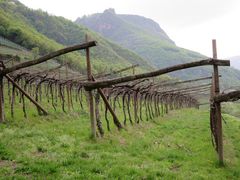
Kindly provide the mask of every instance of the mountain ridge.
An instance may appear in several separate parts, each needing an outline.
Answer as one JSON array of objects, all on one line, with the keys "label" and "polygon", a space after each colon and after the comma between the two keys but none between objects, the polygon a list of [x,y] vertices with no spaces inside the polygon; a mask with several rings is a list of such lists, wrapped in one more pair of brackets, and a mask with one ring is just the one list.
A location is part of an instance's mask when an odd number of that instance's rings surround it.
[{"label": "mountain ridge", "polygon": [[[158,28],[154,30],[155,25],[151,28],[137,32],[134,30],[139,30],[139,26],[132,29],[128,29],[134,26],[132,22],[127,24],[127,28],[134,36],[126,38],[123,31],[123,35],[126,44],[131,44],[131,40],[135,37],[134,43],[138,46],[134,49],[128,48],[106,37],[103,37],[100,33],[81,25],[74,24],[73,22],[62,17],[54,16],[40,10],[33,10],[20,3],[16,3],[12,1],[0,0],[0,35],[8,38],[14,42],[23,46],[29,49],[36,47],[38,47],[41,53],[44,54],[51,52],[64,47],[85,41],[85,35],[89,34],[92,39],[98,41],[98,46],[91,49],[91,57],[94,73],[108,71],[125,67],[137,63],[142,65],[136,73],[147,71],[151,71],[154,67],[160,69],[169,66],[188,62],[204,58],[206,57],[198,53],[186,50],[182,48],[176,48],[174,42],[163,40],[159,44],[158,33],[147,35],[145,36],[146,31],[158,31]],[[176,72],[169,74],[175,77],[183,79],[189,79],[197,77],[207,76],[211,75],[212,71],[211,67],[204,67],[200,68],[195,68]],[[81,72],[86,72],[85,55],[84,53],[75,52],[59,57],[62,62],[66,60],[71,62],[70,67]],[[240,78],[240,74],[238,70],[227,68],[220,68],[222,72],[219,73],[228,75],[223,79],[224,84],[229,84],[233,82],[239,82]],[[121,23],[126,24],[126,20],[120,19]],[[151,58],[154,58],[156,64],[152,63]],[[143,51],[140,53],[135,50]],[[134,18],[138,18],[138,16],[134,16]]]},{"label": "mountain ridge", "polygon": [[[152,65],[157,68],[162,68],[172,66],[178,64],[186,63],[199,60],[209,58],[199,53],[176,46],[173,40],[170,39],[165,31],[161,27],[158,23],[148,18],[143,17],[138,15],[120,14],[116,14],[115,10],[110,8],[106,10],[102,13],[98,13],[81,17],[83,18],[77,18],[75,22],[76,23],[87,27],[94,31],[99,33],[106,38],[120,45],[133,51],[148,61]],[[198,67],[176,72],[169,74],[173,77],[176,77],[182,79],[196,78],[204,76],[211,76],[212,72],[212,67]],[[240,71],[232,68],[227,67],[225,68],[220,68],[220,74],[225,74],[228,76],[222,78],[222,82],[225,84],[231,83],[230,79],[234,79],[236,82],[240,82]]]},{"label": "mountain ridge", "polygon": [[[116,14],[113,9],[108,9],[102,13],[98,13],[82,17],[84,18],[77,18],[76,23],[87,27],[94,31],[99,33],[105,37],[133,51],[149,61],[153,65],[157,67],[165,67],[171,65],[175,65],[177,60],[180,64],[181,63],[194,59],[199,59],[204,57],[204,56],[196,52],[177,47],[174,42],[174,41],[170,39],[165,31],[154,21],[148,18],[143,17],[138,15],[128,15]],[[166,64],[165,61],[169,61]]]}]

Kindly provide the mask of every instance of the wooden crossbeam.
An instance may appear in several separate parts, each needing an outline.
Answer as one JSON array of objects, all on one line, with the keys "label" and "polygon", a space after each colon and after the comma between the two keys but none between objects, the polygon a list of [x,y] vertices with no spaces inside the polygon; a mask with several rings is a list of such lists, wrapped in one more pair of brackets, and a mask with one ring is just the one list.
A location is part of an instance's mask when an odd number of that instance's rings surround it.
[{"label": "wooden crossbeam", "polygon": [[212,86],[211,85],[211,83],[206,83],[208,84],[203,84],[195,86],[188,87],[184,88],[173,89],[165,91],[158,91],[161,93],[176,92],[187,91],[197,89],[208,87]]},{"label": "wooden crossbeam", "polygon": [[212,98],[214,99],[211,99],[215,102],[219,103],[223,102],[232,101],[236,101],[240,99],[240,91],[235,91],[231,92],[222,94],[219,94]]},{"label": "wooden crossbeam", "polygon": [[222,66],[230,66],[230,61],[228,60],[219,60],[210,58],[204,60],[187,63],[173,66],[158,70],[146,73],[139,74],[135,75],[125,76],[126,77],[117,78],[106,80],[95,82],[87,82],[83,83],[83,85],[87,91],[88,90],[99,88],[109,87],[109,86],[117,84],[131,81],[139,79],[153,77],[168,73],[179,70],[186,69],[199,66],[213,65]]},{"label": "wooden crossbeam", "polygon": [[[209,77],[205,77],[193,79],[182,81],[177,82],[173,82],[162,84],[159,85],[161,86],[170,86],[182,84],[195,82],[205,80],[209,80],[207,79],[211,80],[212,78],[212,76],[207,76]],[[218,76],[221,77],[221,75]]]},{"label": "wooden crossbeam", "polygon": [[96,46],[96,41],[90,41],[85,43],[72,46],[67,47],[56,51],[48,54],[39,58],[34,60],[21,63],[8,68],[6,68],[1,71],[0,72],[0,76],[3,75],[7,74],[20,69],[28,67],[45,62],[46,61],[64,54],[78,50],[80,50],[88,48],[95,46]]}]

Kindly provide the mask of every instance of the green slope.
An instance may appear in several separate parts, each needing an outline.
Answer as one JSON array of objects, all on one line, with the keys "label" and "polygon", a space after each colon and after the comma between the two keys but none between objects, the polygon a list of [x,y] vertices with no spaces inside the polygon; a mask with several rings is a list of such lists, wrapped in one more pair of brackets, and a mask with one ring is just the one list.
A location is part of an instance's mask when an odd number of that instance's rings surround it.
[{"label": "green slope", "polygon": [[173,42],[161,28],[155,23],[151,20],[140,16],[130,15],[118,15],[111,9],[103,11],[105,13],[100,13],[77,19],[76,23],[84,25],[95,31],[100,33],[104,36],[118,43],[123,46],[133,50],[135,52],[147,59],[154,65],[158,67],[163,67],[196,59],[202,58],[203,56],[195,52],[185,50],[176,46]]},{"label": "green slope", "polygon": [[115,132],[117,131],[108,132],[104,138],[100,139],[96,142],[89,140],[89,120],[86,112],[68,114],[62,113],[55,114],[45,117],[41,117],[32,112],[28,113],[30,115],[27,121],[19,116],[12,122],[0,126],[0,178],[5,179],[119,179],[120,176],[123,179],[240,179],[239,169],[240,163],[239,152],[240,154],[239,131],[240,124],[237,118],[226,115],[224,117],[228,124],[223,124],[224,128],[224,152],[226,167],[220,168],[217,164],[217,157],[213,147],[212,148],[209,126],[209,113],[205,111],[189,109],[191,110],[174,111],[165,117],[127,127],[127,131]]},{"label": "green slope", "polygon": [[[150,19],[141,16],[133,15],[121,15],[115,13],[113,9],[109,9],[101,13],[94,14],[80,18],[78,18],[75,22],[82,25],[86,26],[95,31],[101,34],[105,37],[123,46],[132,50],[150,62],[154,67],[161,68],[177,64],[184,63],[201,59],[206,58],[206,57],[196,52],[181,48],[175,45],[175,44],[167,35],[161,28],[157,23]],[[196,77],[205,76],[209,76],[212,72],[211,68],[202,67],[200,68],[195,68],[174,73],[171,74],[172,76],[181,78],[182,79],[188,79]],[[221,68],[221,72],[220,72],[223,76],[223,82],[225,86],[240,84],[240,71],[228,67],[226,68]]]},{"label": "green slope", "polygon": [[[39,47],[41,53],[44,54],[55,50],[67,45],[71,45],[85,41],[85,34],[87,34],[94,40],[98,41],[99,45],[95,48],[92,48],[91,54],[93,62],[94,70],[100,71],[107,66],[109,68],[116,68],[125,67],[131,64],[139,64],[147,69],[151,69],[150,65],[140,57],[134,53],[115,44],[103,38],[99,35],[91,31],[84,27],[76,25],[72,22],[61,17],[51,16],[46,13],[39,10],[37,11],[29,9],[17,1],[9,1],[1,0],[0,5],[0,18],[1,22],[0,29],[0,35],[1,35],[29,49],[35,47]],[[72,62],[72,67],[78,67],[78,69],[84,69],[84,60],[83,58],[84,54],[80,55],[79,53],[70,53],[72,54],[60,58],[62,61],[67,59],[67,60]]]}]

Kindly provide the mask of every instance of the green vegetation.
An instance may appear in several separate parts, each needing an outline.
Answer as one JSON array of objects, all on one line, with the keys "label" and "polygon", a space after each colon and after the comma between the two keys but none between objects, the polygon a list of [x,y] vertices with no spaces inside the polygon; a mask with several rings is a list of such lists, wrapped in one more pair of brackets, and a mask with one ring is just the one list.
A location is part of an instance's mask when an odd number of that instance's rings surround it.
[{"label": "green vegetation", "polygon": [[76,23],[84,25],[108,38],[121,45],[132,50],[149,61],[152,64],[157,67],[164,67],[193,60],[201,59],[203,56],[197,53],[177,47],[173,42],[167,35],[160,27],[157,23],[150,19],[144,17],[132,15],[121,15],[115,14],[114,10],[108,9],[102,13],[94,14],[89,16],[85,16],[76,20]]},{"label": "green vegetation", "polygon": [[25,49],[21,46],[17,44],[12,42],[13,41],[10,41],[5,38],[1,36],[0,37],[0,46],[4,46],[12,48],[18,50],[27,50]]},{"label": "green vegetation", "polygon": [[[146,70],[152,68],[143,59],[134,53],[115,44],[103,38],[99,35],[91,31],[84,27],[76,25],[72,22],[61,17],[51,16],[40,10],[32,10],[26,7],[18,1],[6,1],[2,0],[0,3],[0,19],[1,23],[0,28],[0,35],[1,35],[18,44],[28,49],[38,47],[41,54],[45,54],[61,48],[67,45],[71,45],[85,41],[85,35],[88,34],[91,39],[98,41],[98,46],[91,49],[91,54],[95,72],[96,71],[102,71],[106,69],[99,69],[107,66],[110,69],[114,67],[117,68],[125,67],[128,65],[137,63],[143,66]],[[85,64],[84,55],[76,52],[59,57],[60,62],[66,61],[70,62],[72,68],[80,71],[84,73],[85,71]]]},{"label": "green vegetation", "polygon": [[[133,15],[128,15],[116,14],[113,9],[109,9],[101,13],[94,14],[80,18],[78,18],[75,22],[79,24],[83,25],[99,33],[106,38],[108,38],[126,48],[130,49],[148,61],[152,65],[157,68],[161,68],[178,64],[185,63],[201,59],[208,58],[198,53],[178,47],[174,43],[161,28],[157,23],[150,19],[141,16]],[[188,79],[211,75],[212,71],[212,68],[206,67],[201,67],[199,68],[194,68],[187,70],[177,72],[169,74],[173,77],[177,77],[183,79]],[[227,87],[234,85],[240,85],[240,73],[238,70],[231,68],[227,67],[225,68],[221,68],[222,81],[220,83]]]},{"label": "green vegetation", "polygon": [[235,101],[237,102],[232,102],[222,103],[223,111],[223,112],[239,118],[240,118],[240,105],[239,101]]},{"label": "green vegetation", "polygon": [[[107,131],[102,109],[101,114],[105,136],[94,141],[90,139],[90,122],[85,98],[83,98],[83,110],[78,103],[74,101],[74,109],[67,113],[63,113],[59,104],[55,112],[50,103],[47,103],[47,99],[43,98],[41,102],[50,113],[48,116],[38,116],[37,110],[26,100],[27,118],[23,118],[22,107],[16,100],[14,119],[10,117],[10,107],[6,102],[6,112],[7,122],[0,125],[0,177],[3,179],[31,179],[35,178],[58,179],[114,179],[118,178],[123,179],[154,179],[158,178],[171,179],[239,179],[240,175],[239,171],[240,159],[238,155],[240,151],[240,144],[238,140],[239,135],[240,123],[235,117],[225,114],[224,118],[227,124],[223,124],[224,130],[224,143],[225,167],[219,167],[216,153],[211,143],[209,123],[209,110],[185,109],[171,112],[163,117],[152,120],[141,122],[132,126],[128,123],[126,129],[119,132],[113,125],[111,120],[111,132]],[[122,121],[123,115],[117,112],[120,120]]]},{"label": "green vegetation", "polygon": [[34,112],[31,112],[31,117],[23,120],[20,116],[4,125],[0,125],[0,135],[1,139],[0,144],[0,174],[2,178],[7,179],[17,178],[22,179],[36,178],[59,179],[72,179],[76,178],[81,179],[154,179],[158,178],[171,179],[200,179],[239,179],[240,175],[239,171],[240,159],[238,155],[240,152],[240,144],[238,140],[240,124],[236,119],[228,115],[224,116],[227,122],[224,126],[224,137],[226,166],[221,168],[217,164],[217,158],[211,143],[209,125],[209,113],[206,111],[190,109],[186,109],[181,111],[175,111],[164,117],[132,126],[128,126],[126,131],[117,132],[116,130],[106,133],[105,137],[92,142],[89,138],[89,122],[87,114],[83,111],[76,113],[72,113],[68,115],[63,113],[53,113],[49,116],[43,117],[36,116]]},{"label": "green vegetation", "polygon": [[[240,121],[239,103],[228,103],[223,105],[224,129],[224,145],[225,167],[219,167],[216,153],[212,145],[209,124],[209,109],[186,109],[173,111],[162,117],[132,125],[128,122],[125,130],[118,131],[112,122],[110,114],[108,114],[110,122],[111,132],[107,131],[104,115],[103,104],[100,104],[100,113],[105,134],[103,138],[98,138],[94,140],[90,138],[90,124],[86,99],[82,100],[83,108],[74,100],[73,104],[74,110],[66,107],[67,113],[63,113],[59,102],[51,101],[49,95],[39,97],[40,104],[43,104],[50,114],[46,116],[39,116],[35,107],[25,98],[27,118],[23,118],[23,107],[20,103],[20,94],[16,93],[16,102],[14,106],[14,119],[11,115],[9,101],[11,90],[5,88],[5,113],[7,121],[0,125],[0,179],[240,179],[240,146],[239,137]],[[133,51],[123,48],[80,25],[75,24],[61,17],[51,16],[44,12],[32,10],[24,6],[16,0],[0,0],[0,35],[6,37],[12,41],[0,39],[0,54],[18,55],[24,60],[36,59],[40,54],[44,54],[76,43],[83,42],[86,32],[93,39],[98,41],[99,46],[91,49],[94,72],[103,72],[107,70],[114,69],[137,63],[144,67],[138,71],[150,70],[151,66],[132,51],[139,53],[153,64],[160,67],[197,59],[203,57],[197,53],[178,48],[160,27],[151,20],[137,16],[117,15],[112,11],[105,12],[109,21],[121,25],[118,31],[114,30],[111,39],[118,38],[122,45],[131,45]],[[83,53],[76,52],[61,57],[56,60],[71,62],[72,69],[85,71],[85,58]],[[204,76],[212,71],[210,67],[177,73],[181,77],[190,79],[193,73],[199,76]],[[227,80],[226,84],[230,85],[236,79],[240,79],[239,71],[227,70],[223,69],[221,75]],[[123,114],[116,109],[117,116],[123,122]],[[101,13],[83,19],[91,18],[95,21],[95,16],[102,17]],[[45,64],[33,68],[46,69]],[[31,51],[17,50],[22,47],[27,48]],[[51,103],[57,105],[56,110],[53,109]],[[58,65],[53,62],[47,67]],[[144,54],[145,49],[150,54]],[[161,57],[161,63],[157,58]]]}]

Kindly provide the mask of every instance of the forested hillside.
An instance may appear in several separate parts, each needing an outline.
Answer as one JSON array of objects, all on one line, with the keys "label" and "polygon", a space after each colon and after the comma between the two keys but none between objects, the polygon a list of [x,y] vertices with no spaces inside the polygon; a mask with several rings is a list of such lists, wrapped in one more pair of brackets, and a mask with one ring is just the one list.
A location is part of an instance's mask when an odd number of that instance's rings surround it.
[{"label": "forested hillside", "polygon": [[[78,24],[86,26],[95,31],[101,34],[105,37],[123,46],[132,50],[139,55],[151,63],[154,67],[160,68],[182,63],[184,63],[201,59],[207,58],[207,57],[196,52],[181,48],[175,45],[175,43],[169,38],[167,34],[157,23],[150,19],[140,16],[134,15],[130,15],[116,14],[114,9],[108,9],[101,13],[94,14],[87,16],[83,16],[82,18],[78,18],[75,22]],[[194,68],[189,70],[181,71],[172,74],[172,76],[181,78],[182,79],[187,79],[193,77],[197,77],[202,76],[211,75],[211,69],[206,67],[202,67],[200,68]],[[234,69],[226,68],[221,68],[221,72],[224,76],[222,82],[227,86],[231,85],[231,81],[238,82],[240,79],[240,72]]]},{"label": "forested hillside", "polygon": [[148,19],[144,17],[132,15],[117,15],[113,9],[108,9],[102,13],[94,14],[89,16],[85,16],[76,20],[76,23],[84,25],[95,31],[99,32],[104,36],[116,42],[125,47],[131,49],[143,57],[147,59],[154,65],[158,67],[164,67],[175,64],[192,60],[200,59],[205,56],[198,53],[190,51],[177,47],[173,42],[167,35],[160,27],[157,23],[152,20]]},{"label": "forested hillside", "polygon": [[[144,66],[144,69],[151,69],[150,65],[140,57],[134,53],[111,42],[103,38],[99,35],[91,31],[84,27],[79,26],[68,20],[62,17],[51,16],[40,10],[32,10],[26,7],[18,1],[9,1],[1,0],[0,5],[0,21],[2,22],[0,26],[0,35],[5,37],[26,48],[31,49],[35,47],[39,48],[41,55],[61,48],[65,46],[80,43],[85,41],[85,35],[88,34],[90,38],[98,42],[98,47],[91,49],[91,55],[94,62],[93,64],[95,71],[102,71],[107,66],[108,69],[126,66],[132,64],[140,64],[140,66]],[[72,53],[58,58],[62,61],[66,60],[72,63],[72,67],[84,71],[85,61],[83,58],[84,54]]]},{"label": "forested hillside", "polygon": [[[196,60],[201,59],[206,57],[198,53],[187,50],[177,47],[160,26],[152,20],[140,16],[130,15],[118,15],[112,10],[107,10],[103,13],[83,17],[77,21],[100,33],[96,33],[81,25],[77,25],[69,20],[62,17],[53,16],[40,10],[33,10],[26,7],[16,0],[12,1],[0,0],[0,35],[30,50],[35,47],[39,48],[40,54],[45,54],[61,48],[65,46],[71,45],[85,41],[85,34],[89,34],[92,39],[98,41],[98,46],[91,49],[91,55],[93,63],[93,68],[95,72],[99,72],[112,69],[116,69],[127,66],[131,64],[140,64],[141,68],[140,71],[144,70],[147,71],[152,69],[152,67],[159,68]],[[74,69],[79,70],[83,73],[85,72],[85,60],[84,55],[76,52],[59,57],[60,62],[66,61],[70,62],[70,66]],[[196,68],[171,74],[170,75],[184,79],[211,75],[211,68],[203,67],[205,68]],[[231,86],[233,82],[238,83],[240,78],[240,72],[234,69],[221,68],[221,74],[223,75],[222,82],[226,86]],[[100,34],[106,37],[104,39]]]}]

